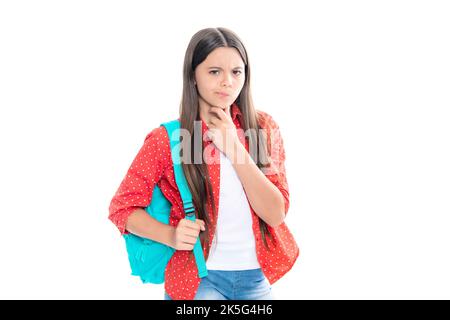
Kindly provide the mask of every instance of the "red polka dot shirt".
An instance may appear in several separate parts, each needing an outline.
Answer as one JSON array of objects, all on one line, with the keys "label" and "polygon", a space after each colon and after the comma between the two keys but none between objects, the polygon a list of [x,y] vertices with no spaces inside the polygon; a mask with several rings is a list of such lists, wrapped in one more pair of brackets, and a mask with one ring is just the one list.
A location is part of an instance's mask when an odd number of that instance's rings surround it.
[{"label": "red polka dot shirt", "polygon": [[[169,222],[173,226],[177,226],[179,220],[184,218],[183,204],[175,182],[167,131],[161,126],[152,130],[146,137],[144,143],[132,163],[111,202],[109,208],[109,218],[118,228],[122,234],[129,232],[125,228],[128,216],[139,207],[145,208],[149,205],[154,186],[158,185],[165,196],[172,205]],[[259,219],[250,205],[252,216],[258,261],[264,274],[272,285],[291,269],[299,255],[299,249],[292,235],[284,222],[275,227],[267,226],[274,239],[274,243],[268,239],[269,251],[264,245],[259,226]],[[190,251],[176,251],[167,265],[165,273],[165,289],[171,298],[177,300],[189,300],[193,299],[197,291],[200,281],[194,259],[189,259]],[[284,163],[285,155],[282,138],[278,126],[271,116],[264,112],[257,110],[259,125],[269,134],[268,148],[272,162],[269,170],[263,171],[265,175],[280,191],[284,197],[286,214],[289,208],[289,192]],[[213,189],[213,193],[217,213],[219,209],[220,166],[220,153],[214,146],[210,155],[215,161],[209,161],[207,165]],[[209,246],[211,246],[217,220],[212,214],[212,204],[208,202],[207,206],[211,224],[209,228]],[[241,112],[236,104],[232,104],[230,112],[234,123],[237,129],[241,128]],[[241,143],[245,144],[247,151],[249,150],[247,141],[241,129],[238,133]],[[202,132],[204,137],[207,130],[206,122],[202,121]],[[208,146],[212,141],[204,141],[203,146]],[[206,248],[203,247],[206,259]]]}]

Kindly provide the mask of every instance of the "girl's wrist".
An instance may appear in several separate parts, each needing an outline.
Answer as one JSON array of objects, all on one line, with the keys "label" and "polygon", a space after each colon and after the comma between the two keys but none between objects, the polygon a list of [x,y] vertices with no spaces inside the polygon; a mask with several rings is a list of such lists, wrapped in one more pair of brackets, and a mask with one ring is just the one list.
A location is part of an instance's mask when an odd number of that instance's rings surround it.
[{"label": "girl's wrist", "polygon": [[166,235],[164,243],[165,244],[170,247],[176,249],[176,227],[170,225],[166,225]]},{"label": "girl's wrist", "polygon": [[236,141],[238,142],[234,143],[232,149],[231,147],[229,151],[227,155],[226,153],[227,156],[233,164],[236,163],[240,164],[241,163],[245,160],[247,155],[247,151],[240,141]]}]

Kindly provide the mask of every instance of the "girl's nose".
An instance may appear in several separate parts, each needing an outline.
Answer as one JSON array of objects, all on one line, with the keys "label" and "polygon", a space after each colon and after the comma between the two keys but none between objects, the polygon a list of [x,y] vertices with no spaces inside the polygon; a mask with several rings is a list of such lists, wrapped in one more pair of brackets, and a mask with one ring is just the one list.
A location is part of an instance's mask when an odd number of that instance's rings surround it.
[{"label": "girl's nose", "polygon": [[231,86],[232,82],[232,78],[231,75],[225,75],[223,80],[222,81],[222,86]]}]

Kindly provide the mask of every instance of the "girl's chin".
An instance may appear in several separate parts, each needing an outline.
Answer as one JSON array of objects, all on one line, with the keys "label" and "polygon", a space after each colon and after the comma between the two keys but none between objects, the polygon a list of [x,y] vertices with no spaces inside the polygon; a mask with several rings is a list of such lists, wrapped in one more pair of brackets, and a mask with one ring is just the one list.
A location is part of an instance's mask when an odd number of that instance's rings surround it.
[{"label": "girl's chin", "polygon": [[230,106],[232,104],[225,101],[219,101],[216,103],[211,105],[214,106],[219,107],[224,110]]}]

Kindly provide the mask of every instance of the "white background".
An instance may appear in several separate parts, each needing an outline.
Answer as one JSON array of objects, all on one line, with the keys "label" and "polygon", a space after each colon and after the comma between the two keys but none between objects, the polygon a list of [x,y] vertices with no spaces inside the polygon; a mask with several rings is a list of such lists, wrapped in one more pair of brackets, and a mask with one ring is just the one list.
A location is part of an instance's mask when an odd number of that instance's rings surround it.
[{"label": "white background", "polygon": [[286,221],[300,246],[301,254],[293,269],[272,287],[280,299],[415,299],[450,298],[450,168],[450,40],[450,9],[447,1],[190,1],[2,1],[0,5],[0,135],[1,139],[0,202],[0,299],[162,299],[163,286],[144,285],[130,274],[123,241],[114,225],[107,219],[109,203],[148,132],[161,123],[176,118],[181,94],[182,65],[187,44],[194,33],[203,28],[223,26],[232,29],[242,38],[250,56],[253,94],[256,107],[272,115],[280,126],[285,142],[291,205]]}]

